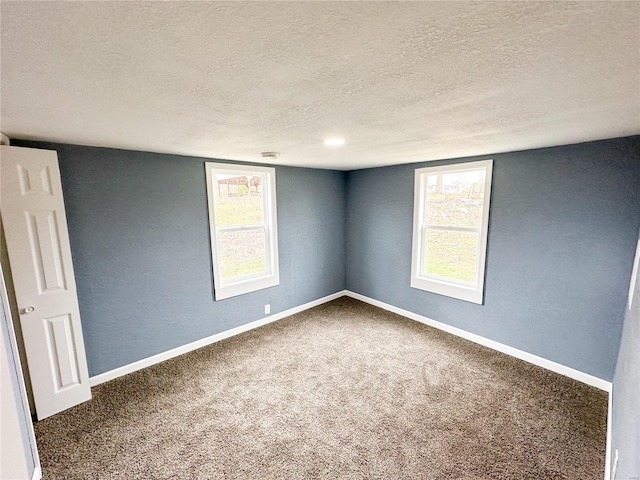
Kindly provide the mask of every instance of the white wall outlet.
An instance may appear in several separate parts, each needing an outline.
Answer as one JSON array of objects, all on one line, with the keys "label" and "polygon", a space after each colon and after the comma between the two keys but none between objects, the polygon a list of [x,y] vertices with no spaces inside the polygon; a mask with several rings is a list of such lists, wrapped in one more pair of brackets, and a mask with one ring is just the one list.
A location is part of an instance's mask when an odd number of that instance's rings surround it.
[{"label": "white wall outlet", "polygon": [[271,308],[270,309],[270,304],[266,304],[264,307],[264,311],[265,315],[270,314]]},{"label": "white wall outlet", "polygon": [[615,480],[617,472],[617,468],[619,457],[619,453],[617,448],[615,451],[612,472],[611,480]]}]

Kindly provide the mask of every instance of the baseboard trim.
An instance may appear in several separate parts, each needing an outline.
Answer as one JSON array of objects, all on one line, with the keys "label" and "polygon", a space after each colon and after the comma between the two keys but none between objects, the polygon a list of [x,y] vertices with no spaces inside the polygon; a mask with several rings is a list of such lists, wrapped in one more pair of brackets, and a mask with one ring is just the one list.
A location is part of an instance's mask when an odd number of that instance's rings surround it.
[{"label": "baseboard trim", "polygon": [[346,291],[340,291],[335,293],[264,318],[187,344],[167,351],[117,368],[91,377],[89,378],[91,387],[92,387],[175,357],[231,337],[271,323],[281,319],[336,299],[346,295]]},{"label": "baseboard trim", "polygon": [[605,472],[604,476],[604,480],[610,480],[612,472],[611,470],[612,446],[612,420],[613,412],[612,414],[613,406],[612,408],[613,396],[613,388],[611,388],[609,392],[608,399],[607,423],[606,440]]},{"label": "baseboard trim", "polygon": [[610,393],[612,389],[612,383],[591,375],[552,361],[466,331],[395,306],[348,290],[344,290],[247,324],[202,339],[97,375],[89,378],[92,387],[169,359],[262,326],[344,296],[350,297],[430,326],[525,361],[566,376]]},{"label": "baseboard trim", "polygon": [[42,476],[41,466],[36,466],[34,469],[32,476],[32,480],[41,480]]},{"label": "baseboard trim", "polygon": [[344,293],[350,297],[383,309],[406,317],[411,319],[495,350],[536,365],[605,391],[610,392],[612,388],[612,383],[594,376],[532,354],[486,338],[426,317],[348,290]]}]

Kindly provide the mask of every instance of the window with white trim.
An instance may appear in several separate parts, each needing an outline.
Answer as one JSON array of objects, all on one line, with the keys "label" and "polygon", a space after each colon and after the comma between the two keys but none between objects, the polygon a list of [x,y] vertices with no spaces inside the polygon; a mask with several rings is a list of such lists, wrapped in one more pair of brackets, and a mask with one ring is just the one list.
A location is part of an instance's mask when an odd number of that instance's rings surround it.
[{"label": "window with white trim", "polygon": [[411,287],[479,304],[483,304],[483,292],[492,170],[492,160],[420,168],[415,171],[414,211],[411,280]]},{"label": "window with white trim", "polygon": [[215,298],[219,300],[274,286],[279,284],[275,168],[206,162],[206,171],[214,282]]}]

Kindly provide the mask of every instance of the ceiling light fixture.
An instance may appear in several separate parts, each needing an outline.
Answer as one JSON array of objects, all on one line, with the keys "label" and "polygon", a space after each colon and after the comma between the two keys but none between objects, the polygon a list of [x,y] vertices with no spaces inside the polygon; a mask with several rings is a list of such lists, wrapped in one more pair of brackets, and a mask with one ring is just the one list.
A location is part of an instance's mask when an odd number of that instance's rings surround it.
[{"label": "ceiling light fixture", "polygon": [[344,139],[334,138],[330,138],[332,139],[328,139],[324,140],[324,145],[326,146],[333,147],[342,146],[346,143]]},{"label": "ceiling light fixture", "polygon": [[274,160],[279,158],[280,157],[280,153],[278,152],[261,152],[261,156],[264,158]]}]

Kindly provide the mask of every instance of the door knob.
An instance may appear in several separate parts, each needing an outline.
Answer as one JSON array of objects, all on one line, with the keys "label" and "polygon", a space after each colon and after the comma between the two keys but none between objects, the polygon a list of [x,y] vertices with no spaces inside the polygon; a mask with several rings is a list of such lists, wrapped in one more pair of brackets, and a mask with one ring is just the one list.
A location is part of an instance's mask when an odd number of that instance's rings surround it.
[{"label": "door knob", "polygon": [[23,313],[28,314],[33,312],[34,310],[35,312],[35,307],[31,306],[27,306],[29,307],[24,308]]}]

